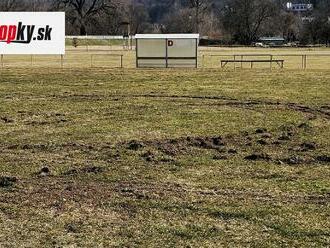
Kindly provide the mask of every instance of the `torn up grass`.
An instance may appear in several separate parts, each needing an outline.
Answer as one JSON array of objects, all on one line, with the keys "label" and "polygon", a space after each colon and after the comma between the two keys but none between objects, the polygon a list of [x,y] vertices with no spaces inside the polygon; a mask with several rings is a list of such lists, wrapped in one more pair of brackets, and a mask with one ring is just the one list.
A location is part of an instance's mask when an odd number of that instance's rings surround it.
[{"label": "torn up grass", "polygon": [[266,247],[286,246],[299,247],[328,247],[330,240],[329,204],[330,198],[329,168],[330,104],[329,72],[311,71],[240,71],[235,73],[211,70],[116,70],[95,68],[88,70],[46,70],[18,69],[1,71],[0,86],[0,195],[0,245],[6,247],[43,247],[47,246],[108,247],[212,247],[243,246]]}]

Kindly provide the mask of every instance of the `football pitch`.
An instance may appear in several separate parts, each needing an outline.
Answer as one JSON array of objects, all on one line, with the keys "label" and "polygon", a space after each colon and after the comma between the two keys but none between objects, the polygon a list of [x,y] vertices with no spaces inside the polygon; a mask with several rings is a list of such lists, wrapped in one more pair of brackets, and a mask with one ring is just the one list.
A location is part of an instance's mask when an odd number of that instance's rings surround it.
[{"label": "football pitch", "polygon": [[[222,70],[211,65],[219,66],[219,57],[205,58],[205,66],[198,69],[134,69],[134,52],[119,52],[124,54],[124,68],[108,68],[97,64],[93,67],[66,64],[63,69],[49,64],[50,60],[30,65],[29,57],[11,58],[22,63],[16,66],[6,66],[0,70],[0,242],[3,247],[278,247],[327,247],[330,243],[330,66],[329,56],[315,62],[315,68],[299,69],[300,58],[284,69],[269,70],[269,66],[252,69],[228,67]],[[218,52],[227,55],[256,52],[238,48]],[[82,52],[70,52],[73,62],[84,63],[73,54]],[[293,53],[277,50],[265,53]],[[324,54],[322,50],[302,52]],[[90,52],[85,54],[88,61]]]}]

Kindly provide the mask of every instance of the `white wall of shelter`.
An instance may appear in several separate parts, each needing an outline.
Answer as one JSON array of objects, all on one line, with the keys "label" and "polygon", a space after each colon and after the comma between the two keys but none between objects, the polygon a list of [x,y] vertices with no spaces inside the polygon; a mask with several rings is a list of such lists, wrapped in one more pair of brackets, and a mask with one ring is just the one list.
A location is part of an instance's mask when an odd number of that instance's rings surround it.
[{"label": "white wall of shelter", "polygon": [[199,34],[138,34],[135,36],[136,42],[136,66],[139,68],[147,67],[154,68],[173,68],[178,67],[197,68],[198,47],[199,39]]}]

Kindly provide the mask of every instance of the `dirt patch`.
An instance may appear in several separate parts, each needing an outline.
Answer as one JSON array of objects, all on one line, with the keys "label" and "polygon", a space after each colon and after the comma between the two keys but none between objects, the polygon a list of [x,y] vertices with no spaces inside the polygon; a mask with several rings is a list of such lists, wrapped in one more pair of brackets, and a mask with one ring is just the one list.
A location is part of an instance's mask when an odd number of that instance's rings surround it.
[{"label": "dirt patch", "polygon": [[206,137],[198,137],[196,138],[190,138],[190,145],[193,146],[200,148],[209,149],[214,149],[215,145],[213,144],[212,140]]},{"label": "dirt patch", "polygon": [[279,137],[278,140],[281,141],[290,141],[291,140],[290,136],[286,135],[283,135]]},{"label": "dirt patch", "polygon": [[[205,149],[221,150],[226,144],[221,136],[202,137],[199,136],[195,137],[187,136],[189,137],[183,137],[175,139],[156,140],[143,142],[144,148],[152,148],[161,152],[169,156],[175,156],[183,154],[190,153],[192,148]],[[152,154],[144,154],[143,157],[152,157]]]},{"label": "dirt patch", "polygon": [[150,151],[148,151],[144,153],[140,156],[143,158],[148,162],[154,161],[155,159],[155,154]]},{"label": "dirt patch", "polygon": [[135,150],[136,151],[144,147],[145,145],[141,142],[134,140],[130,141],[127,145],[127,148],[131,150]]},{"label": "dirt patch", "polygon": [[80,223],[67,223],[64,227],[65,230],[69,233],[79,233],[81,228],[82,222]]},{"label": "dirt patch", "polygon": [[267,161],[271,160],[271,158],[268,154],[264,153],[256,153],[249,155],[243,158],[246,160],[257,161],[263,160]]},{"label": "dirt patch", "polygon": [[307,123],[302,123],[298,125],[298,128],[303,129],[310,129],[311,128],[309,124]]},{"label": "dirt patch", "polygon": [[104,172],[106,170],[102,167],[95,166],[91,166],[89,167],[85,167],[80,170],[84,173],[92,173],[96,174]]},{"label": "dirt patch", "polygon": [[213,155],[213,160],[225,160],[229,159],[228,156],[222,155],[215,155],[214,157]]},{"label": "dirt patch", "polygon": [[183,197],[188,193],[181,184],[175,183],[155,183],[157,184],[151,182],[147,184],[140,182],[124,181],[120,181],[122,182],[118,182],[113,191],[119,192],[120,196],[131,197],[138,199],[154,199],[164,197]]},{"label": "dirt patch", "polygon": [[[214,150],[206,153],[213,153],[210,158],[216,160],[224,160],[232,158],[233,155],[238,158],[251,161],[256,161],[260,160],[277,162],[282,165],[289,164],[289,165],[310,163],[317,162],[325,162],[314,157],[302,155],[306,160],[300,159],[302,151],[317,151],[318,145],[311,141],[306,141],[300,140],[300,137],[304,137],[305,127],[308,123],[293,125],[284,125],[274,130],[268,130],[262,127],[252,130],[247,130],[232,134],[225,135],[195,136],[180,137],[171,139],[145,140],[132,140],[117,144],[111,144],[106,142],[101,144],[83,144],[79,143],[49,144],[36,144],[4,145],[3,149],[33,150],[37,151],[58,152],[62,151],[71,156],[72,151],[76,151],[83,152],[97,159],[108,162],[113,162],[121,157],[121,153],[137,156],[147,162],[156,163],[170,163],[178,161],[183,156],[197,156],[207,152],[204,150]],[[86,173],[101,173],[104,168],[90,166],[85,168],[74,168],[63,175],[70,175]],[[47,175],[51,173],[44,172],[39,174]],[[277,147],[274,151],[268,149]]]},{"label": "dirt patch", "polygon": [[217,136],[219,137],[213,137],[211,138],[214,145],[219,146],[225,146],[226,145],[223,140],[221,136]]},{"label": "dirt patch", "polygon": [[267,132],[267,129],[263,128],[260,128],[256,129],[255,133],[258,134],[263,134]]},{"label": "dirt patch", "polygon": [[41,168],[36,174],[39,176],[49,176],[51,172],[49,168],[46,166],[45,166]]},{"label": "dirt patch", "polygon": [[326,155],[319,155],[321,156],[317,156],[316,159],[317,161],[325,163],[330,163],[330,156]]},{"label": "dirt patch", "polygon": [[230,149],[228,149],[228,153],[231,154],[237,154],[238,152],[236,149],[232,148]]},{"label": "dirt patch", "polygon": [[293,155],[289,157],[282,160],[284,162],[290,165],[296,165],[310,163],[311,161],[311,160],[301,156]]},{"label": "dirt patch", "polygon": [[161,163],[171,163],[176,161],[170,156],[159,151],[155,151],[155,152],[149,150],[149,151],[142,153],[141,156],[146,162]]},{"label": "dirt patch", "polygon": [[306,151],[315,150],[317,146],[315,142],[305,142],[300,145],[301,151]]},{"label": "dirt patch", "polygon": [[11,187],[17,182],[17,178],[15,177],[1,176],[0,179],[0,188],[6,188]]},{"label": "dirt patch", "polygon": [[257,140],[257,143],[261,145],[268,145],[269,144],[266,140],[262,139],[258,139],[260,140]]},{"label": "dirt patch", "polygon": [[15,122],[14,121],[14,120],[8,117],[0,117],[0,120],[7,124]]},{"label": "dirt patch", "polygon": [[26,125],[37,126],[50,125],[54,125],[68,122],[68,120],[64,118],[59,118],[61,119],[51,120],[40,120],[28,121],[25,123]]},{"label": "dirt patch", "polygon": [[149,199],[149,193],[143,190],[140,190],[132,188],[126,188],[128,187],[121,189],[120,192],[123,196],[128,197],[132,197],[138,199]]},{"label": "dirt patch", "polygon": [[270,133],[263,133],[261,136],[261,138],[266,139],[268,139],[272,138],[272,134]]},{"label": "dirt patch", "polygon": [[62,174],[65,175],[69,175],[86,174],[99,174],[105,172],[106,169],[104,167],[94,166],[86,166],[88,167],[78,168],[71,169]]}]

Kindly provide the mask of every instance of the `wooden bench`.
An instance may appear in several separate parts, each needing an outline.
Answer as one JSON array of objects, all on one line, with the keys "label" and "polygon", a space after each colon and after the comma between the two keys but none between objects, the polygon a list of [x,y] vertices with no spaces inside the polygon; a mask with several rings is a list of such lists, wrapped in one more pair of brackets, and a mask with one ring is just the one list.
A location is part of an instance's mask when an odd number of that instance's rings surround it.
[{"label": "wooden bench", "polygon": [[270,63],[270,65],[271,67],[273,62],[277,64],[280,68],[283,68],[284,66],[284,60],[277,60],[279,59],[274,60],[270,59],[248,60],[238,60],[234,59],[236,60],[221,60],[221,68],[223,68],[229,63],[241,63],[242,66],[242,63],[249,63],[251,64],[251,68],[253,68],[253,64],[256,63]]}]

